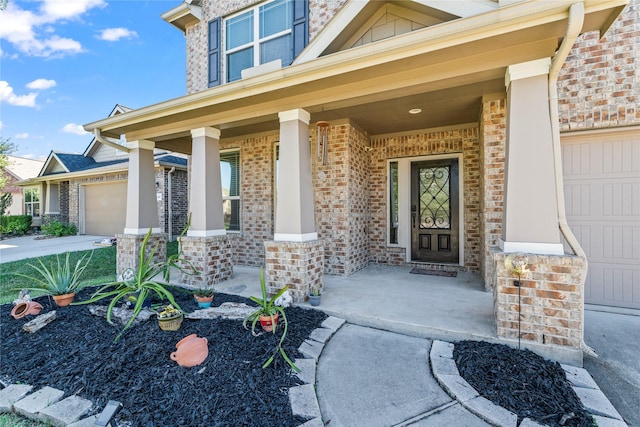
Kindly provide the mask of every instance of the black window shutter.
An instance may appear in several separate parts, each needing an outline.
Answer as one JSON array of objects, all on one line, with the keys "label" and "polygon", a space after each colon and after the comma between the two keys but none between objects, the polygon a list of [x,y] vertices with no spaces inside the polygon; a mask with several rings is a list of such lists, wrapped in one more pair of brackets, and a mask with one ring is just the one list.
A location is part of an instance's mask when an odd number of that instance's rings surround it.
[{"label": "black window shutter", "polygon": [[220,29],[221,22],[221,18],[220,17],[208,22],[208,87],[216,86],[221,84],[221,27]]},{"label": "black window shutter", "polygon": [[309,4],[308,0],[293,0],[293,23],[292,27],[293,39],[293,58],[295,59],[308,43],[309,26],[308,22],[309,8]]}]

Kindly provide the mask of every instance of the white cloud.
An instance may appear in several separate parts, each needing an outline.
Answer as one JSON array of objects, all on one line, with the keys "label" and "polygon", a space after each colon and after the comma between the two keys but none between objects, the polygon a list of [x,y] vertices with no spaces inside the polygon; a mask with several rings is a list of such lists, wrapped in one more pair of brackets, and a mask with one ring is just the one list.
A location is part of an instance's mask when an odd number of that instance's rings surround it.
[{"label": "white cloud", "polygon": [[27,95],[16,95],[12,87],[5,81],[0,81],[0,103],[5,102],[10,105],[17,106],[35,107],[37,94],[32,92]]},{"label": "white cloud", "polygon": [[105,7],[107,3],[103,0],[71,0],[67,1],[55,0],[46,0],[41,2],[38,10],[25,10],[16,5],[14,1],[9,2],[7,8],[3,12],[3,21],[0,27],[0,39],[5,39],[19,51],[29,56],[46,57],[54,57],[83,52],[82,45],[76,40],[61,37],[55,34],[55,24],[78,19],[89,10],[96,7]]},{"label": "white cloud", "polygon": [[57,84],[55,80],[39,79],[37,79],[27,84],[26,87],[30,89],[37,90],[45,90],[56,86]]},{"label": "white cloud", "polygon": [[116,28],[109,28],[102,31],[100,33],[97,37],[98,39],[108,41],[118,41],[122,39],[130,39],[137,38],[138,36],[137,32],[121,27]]},{"label": "white cloud", "polygon": [[74,123],[68,123],[63,127],[62,131],[65,133],[73,134],[78,135],[85,135],[89,133],[90,132],[86,132],[82,126]]},{"label": "white cloud", "polygon": [[25,132],[26,133],[22,133],[16,134],[13,136],[17,139],[27,139],[29,136],[29,134]]}]

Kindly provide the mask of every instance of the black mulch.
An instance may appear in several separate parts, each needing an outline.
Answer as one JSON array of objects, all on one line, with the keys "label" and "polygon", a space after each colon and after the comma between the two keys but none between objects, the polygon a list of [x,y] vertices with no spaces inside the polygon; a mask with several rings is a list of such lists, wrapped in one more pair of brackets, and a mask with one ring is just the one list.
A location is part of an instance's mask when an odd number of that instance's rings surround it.
[{"label": "black mulch", "polygon": [[551,362],[528,350],[518,350],[502,345],[471,341],[464,341],[455,344],[453,353],[460,375],[484,397],[496,404],[517,414],[520,423],[526,417],[550,426],[592,427],[594,422],[571,387],[560,364],[556,362]]},{"label": "black mulch", "polygon": [[[137,427],[156,426],[296,426],[305,421],[293,416],[288,399],[288,388],[302,384],[282,358],[277,357],[272,365],[265,369],[260,368],[271,354],[280,335],[266,334],[256,337],[243,328],[240,320],[185,320],[178,331],[161,331],[154,318],[143,324],[129,329],[116,344],[113,340],[121,328],[107,324],[106,320],[89,314],[87,306],[53,307],[49,298],[38,298],[44,312],[57,309],[57,319],[34,334],[23,332],[22,325],[34,316],[16,320],[10,317],[11,304],[0,306],[0,379],[6,383],[24,383],[33,385],[35,389],[50,386],[90,400],[94,403],[93,413],[99,413],[109,400],[121,401],[124,406],[117,419]],[[327,316],[318,311],[293,307],[285,309],[290,325],[284,349],[291,358],[302,357],[296,349]],[[209,355],[203,364],[192,368],[179,367],[169,356],[180,339],[193,333],[208,339]],[[186,312],[198,307],[191,294],[179,293],[175,297]],[[246,298],[217,293],[213,306],[229,301],[252,303]],[[86,300],[87,292],[76,297]]]}]

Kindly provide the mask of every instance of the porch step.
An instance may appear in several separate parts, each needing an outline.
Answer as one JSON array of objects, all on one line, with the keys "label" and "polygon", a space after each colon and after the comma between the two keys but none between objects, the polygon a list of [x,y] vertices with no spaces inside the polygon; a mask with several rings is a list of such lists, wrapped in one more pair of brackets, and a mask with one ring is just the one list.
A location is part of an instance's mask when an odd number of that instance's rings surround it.
[{"label": "porch step", "polygon": [[408,262],[405,264],[407,267],[428,269],[446,271],[465,272],[469,271],[468,267],[462,266],[455,264],[427,263],[429,262]]}]

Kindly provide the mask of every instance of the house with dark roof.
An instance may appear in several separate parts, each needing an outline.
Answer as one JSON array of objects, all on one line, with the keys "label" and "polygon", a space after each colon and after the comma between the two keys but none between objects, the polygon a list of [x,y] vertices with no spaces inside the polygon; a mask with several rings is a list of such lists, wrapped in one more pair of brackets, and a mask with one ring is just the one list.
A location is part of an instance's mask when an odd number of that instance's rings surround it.
[{"label": "house with dark roof", "polygon": [[30,187],[24,188],[15,183],[38,176],[44,164],[43,160],[38,160],[13,156],[7,156],[8,164],[1,172],[9,178],[5,186],[1,191],[3,193],[12,193],[12,202],[5,211],[5,215],[21,215],[26,214],[36,218],[40,216],[39,206],[40,207],[39,199],[40,195],[37,187],[32,188]]},{"label": "house with dark roof", "polygon": [[[126,215],[128,170],[129,156],[125,149],[121,149],[116,145],[109,146],[101,144],[94,138],[82,154],[52,151],[42,166],[39,174],[33,178],[19,183],[27,188],[37,189],[40,204],[37,216],[44,222],[57,219],[64,223],[72,223],[77,226],[80,234],[90,234],[104,236],[114,236],[124,230]],[[147,199],[156,206],[157,212],[163,223],[162,231],[172,237],[178,235],[186,225],[188,216],[186,195],[187,191],[187,156],[172,153],[159,148],[152,154],[154,182],[153,194],[147,195]],[[117,105],[109,116],[120,114],[131,109]]]},{"label": "house with dark roof", "polygon": [[[579,352],[582,347],[584,302],[640,308],[640,253],[631,242],[640,232],[637,190],[640,183],[640,120],[637,54],[640,45],[638,0],[588,0],[572,2],[493,0],[466,1],[282,0],[185,0],[161,16],[186,36],[186,95],[83,125],[104,144],[118,144],[124,136],[129,154],[130,193],[145,195],[153,188],[153,150],[164,149],[190,155],[189,194],[190,227],[183,241],[183,254],[203,273],[193,281],[209,285],[230,277],[234,265],[264,265],[270,293],[288,285],[296,302],[306,300],[311,289],[322,288],[324,275],[350,275],[372,264],[419,266],[435,270],[468,271],[479,275],[494,296],[496,335]],[[141,197],[129,197],[124,235],[118,238],[118,253],[132,253],[151,227],[158,242],[165,239],[156,209]],[[135,257],[118,256],[118,272],[136,265]],[[221,183],[231,182],[229,195],[221,193]],[[233,157],[230,170],[220,160]],[[389,297],[394,295],[394,283],[389,283]]]}]

